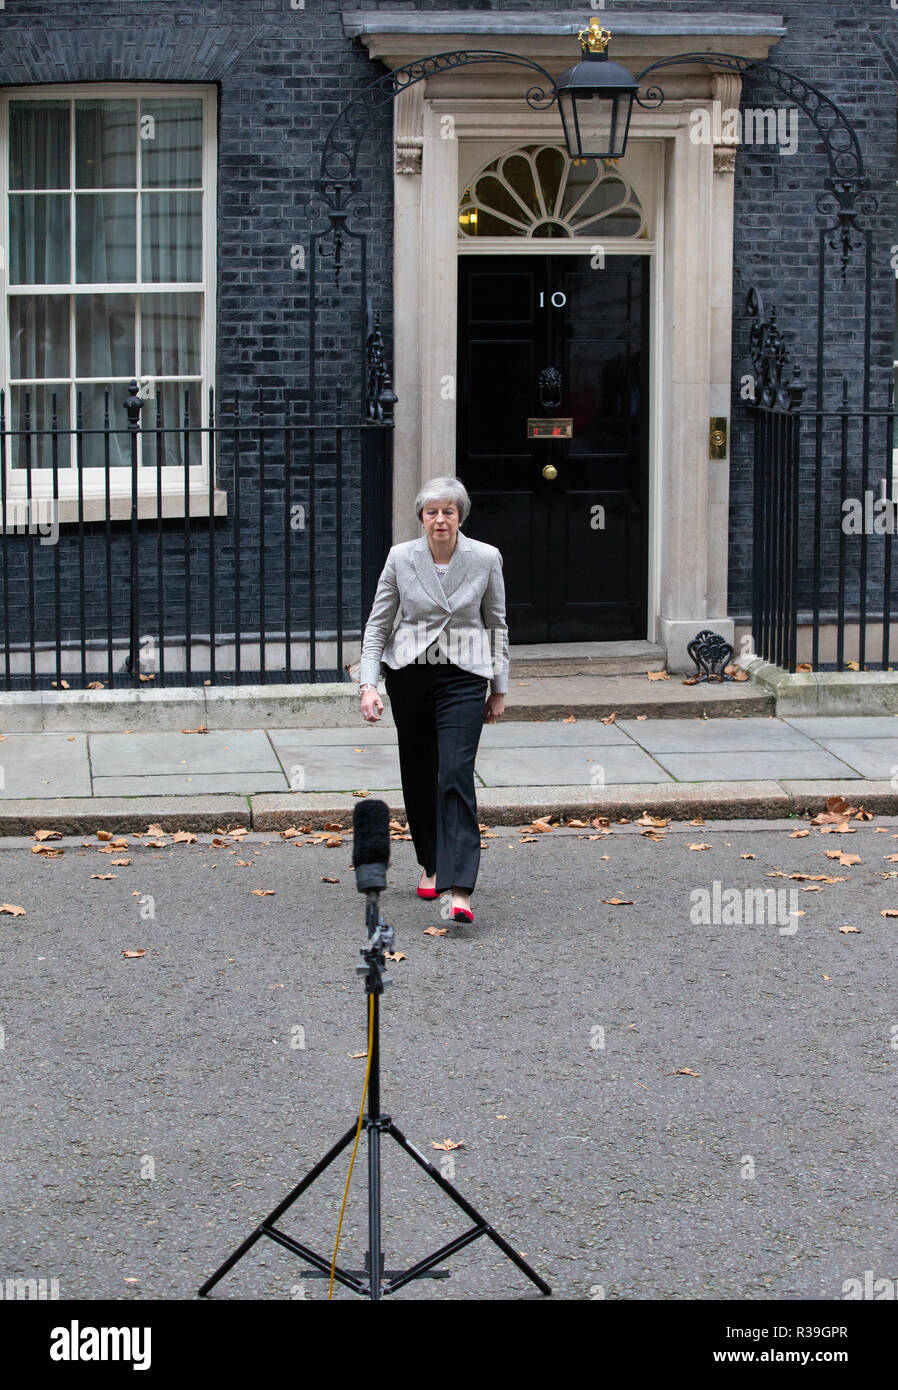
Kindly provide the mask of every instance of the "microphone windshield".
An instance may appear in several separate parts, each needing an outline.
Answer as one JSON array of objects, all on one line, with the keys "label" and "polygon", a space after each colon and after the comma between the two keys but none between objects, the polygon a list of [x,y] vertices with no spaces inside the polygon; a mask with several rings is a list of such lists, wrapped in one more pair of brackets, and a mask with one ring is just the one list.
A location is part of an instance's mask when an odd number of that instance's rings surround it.
[{"label": "microphone windshield", "polygon": [[354,868],[366,864],[388,864],[390,859],[389,808],[385,802],[378,800],[362,800],[357,803],[353,811],[353,839],[352,862]]}]

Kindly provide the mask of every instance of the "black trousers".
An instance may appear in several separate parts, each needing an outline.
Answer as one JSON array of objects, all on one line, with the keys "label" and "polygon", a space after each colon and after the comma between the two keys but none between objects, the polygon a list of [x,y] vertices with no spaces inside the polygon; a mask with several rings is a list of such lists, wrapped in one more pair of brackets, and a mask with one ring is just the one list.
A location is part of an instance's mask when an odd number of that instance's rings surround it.
[{"label": "black trousers", "polygon": [[436,891],[441,893],[455,887],[473,891],[480,863],[480,842],[473,768],[483,724],[488,681],[443,660],[432,664],[419,659],[397,670],[385,667],[385,684],[397,730],[401,777],[406,814],[418,861],[427,875],[436,874]]}]

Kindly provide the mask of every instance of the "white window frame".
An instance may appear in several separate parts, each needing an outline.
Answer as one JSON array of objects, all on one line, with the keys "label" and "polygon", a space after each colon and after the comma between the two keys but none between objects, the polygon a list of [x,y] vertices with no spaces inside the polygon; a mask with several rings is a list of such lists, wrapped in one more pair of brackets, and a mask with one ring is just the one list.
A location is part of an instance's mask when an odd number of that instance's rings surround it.
[{"label": "white window frame", "polygon": [[[0,297],[3,319],[0,328],[0,384],[6,395],[6,429],[12,429],[9,327],[9,300],[13,295],[56,294],[142,294],[139,284],[75,284],[75,263],[70,264],[70,284],[33,286],[9,284],[9,104],[11,100],[166,97],[199,97],[203,102],[202,205],[202,282],[153,282],[152,293],[202,294],[203,311],[200,372],[200,420],[195,423],[207,426],[209,391],[215,380],[217,171],[217,88],[208,84],[148,83],[104,83],[100,82],[7,88],[0,91]],[[32,498],[53,496],[53,473],[49,468],[13,469],[10,440],[6,440],[6,494],[9,502],[26,498],[30,471]],[[209,437],[201,434],[201,462],[187,468],[190,514],[209,513]],[[107,469],[85,466],[83,473],[84,519],[106,518]],[[61,457],[58,472],[59,521],[77,520],[78,467]],[[162,466],[163,515],[184,515],[185,471],[181,466]],[[109,468],[109,491],[113,517],[126,517],[131,513],[131,468]],[[157,469],[138,462],[139,515],[156,516]],[[128,417],[122,405],[128,394],[128,381],[111,379],[110,428],[125,429]],[[214,513],[225,512],[225,495],[215,491]],[[141,395],[146,396],[155,386],[149,377],[140,377]],[[155,420],[153,404],[144,412],[149,429]],[[61,436],[60,456],[64,451],[69,435]]]}]

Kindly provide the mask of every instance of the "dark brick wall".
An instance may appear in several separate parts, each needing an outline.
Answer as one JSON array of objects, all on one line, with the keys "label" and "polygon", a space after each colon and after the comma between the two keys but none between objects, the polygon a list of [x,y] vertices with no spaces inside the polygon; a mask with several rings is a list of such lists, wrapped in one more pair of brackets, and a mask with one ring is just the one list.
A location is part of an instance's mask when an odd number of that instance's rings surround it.
[{"label": "dark brick wall", "polygon": [[[272,428],[266,507],[271,509],[265,564],[272,594],[284,580],[284,539],[273,515],[284,507],[282,451],[277,434],[287,420],[308,420],[306,321],[309,276],[290,267],[291,246],[307,244],[317,222],[310,202],[323,135],[342,102],[385,70],[343,37],[338,0],[307,0],[306,9],[292,10],[288,0],[143,0],[137,5],[98,0],[10,0],[0,15],[0,84],[122,80],[214,82],[220,99],[217,390],[221,406],[234,405],[243,419],[264,419]],[[896,235],[896,79],[898,75],[898,14],[883,0],[861,2],[741,0],[650,0],[619,5],[610,0],[598,16],[613,29],[614,15],[643,10],[697,13],[745,12],[786,16],[789,35],[773,48],[772,61],[819,85],[842,106],[858,131],[880,209],[867,223],[873,230],[872,335],[875,392],[881,393],[892,365],[896,278],[888,260]],[[821,149],[805,116],[801,116],[799,153],[788,159],[764,149],[740,151],[736,172],[735,328],[730,557],[731,614],[748,612],[751,584],[751,455],[749,422],[737,390],[748,336],[741,310],[747,288],[755,283],[778,311],[807,379],[812,375],[815,336],[818,215],[815,204],[827,172]],[[317,404],[330,418],[355,408],[358,397],[358,265],[350,258],[339,289],[322,281]],[[368,281],[389,337],[391,286],[391,111],[388,106],[372,118],[361,162],[361,203],[369,207]],[[842,287],[833,252],[828,255],[827,390],[836,391],[844,373],[857,393],[864,294],[856,258]],[[261,506],[251,487],[257,461],[247,459],[241,562],[248,604],[260,614],[258,588]],[[319,460],[316,546],[334,553],[336,517],[335,458]],[[359,9],[568,9],[570,0],[411,4],[400,0],[363,0]],[[25,543],[9,543],[11,622],[16,636],[27,632]],[[359,618],[359,541],[353,530],[343,562],[345,620],[353,627]],[[105,528],[91,528],[85,558],[88,585],[105,588]],[[141,567],[145,613],[154,611],[156,534],[149,527]],[[360,477],[357,454],[349,448],[343,462],[347,504],[357,509]],[[308,595],[298,569],[291,586],[294,625],[306,627]],[[320,619],[333,615],[334,566],[319,576]],[[190,546],[195,576],[209,570],[207,543],[199,533]],[[181,599],[180,565],[172,563],[165,581],[174,613]],[[90,607],[89,632],[100,638],[106,631],[105,606]],[[747,104],[770,106],[785,98],[760,89],[744,94]],[[65,554],[67,604],[78,579],[74,551]],[[297,486],[308,473],[308,453],[294,450]],[[232,485],[233,454],[224,453],[221,482]],[[124,554],[117,558],[116,593],[128,580]],[[179,527],[166,523],[164,544],[177,550]],[[77,632],[78,610],[63,611],[64,630]],[[234,618],[223,606],[215,621],[227,631]],[[193,626],[202,627],[209,617],[198,600]],[[52,564],[38,598],[46,606]],[[266,618],[280,628],[277,612]]]}]

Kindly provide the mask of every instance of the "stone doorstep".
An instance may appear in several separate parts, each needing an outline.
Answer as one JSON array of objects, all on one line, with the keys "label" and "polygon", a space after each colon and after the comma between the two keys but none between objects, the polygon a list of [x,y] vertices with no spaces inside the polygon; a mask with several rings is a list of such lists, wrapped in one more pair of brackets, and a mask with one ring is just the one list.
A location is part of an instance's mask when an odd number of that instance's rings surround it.
[{"label": "stone doorstep", "polygon": [[[614,821],[624,817],[635,819],[644,812],[682,822],[700,816],[709,819],[783,819],[818,814],[832,795],[843,795],[849,803],[882,815],[898,815],[898,795],[887,781],[857,780],[846,782],[760,782],[620,785],[599,799],[587,802],[566,787],[478,788],[479,819],[490,826],[522,827],[537,818],[589,820],[600,815]],[[97,828],[133,834],[157,822],[167,831],[186,830],[208,832],[239,825],[258,832],[275,832],[299,824],[322,830],[327,822],[338,821],[349,831],[353,809],[359,799],[347,793],[265,793],[247,797],[219,794],[178,797],[65,798],[45,801],[25,800],[0,802],[0,837],[32,835],[36,829],[55,828],[67,835],[94,834]],[[392,818],[405,822],[403,802],[395,792],[383,795]]]},{"label": "stone doorstep", "polygon": [[647,641],[622,641],[517,645],[509,647],[509,683],[520,679],[549,677],[638,675],[666,669],[666,655],[663,647]]}]

